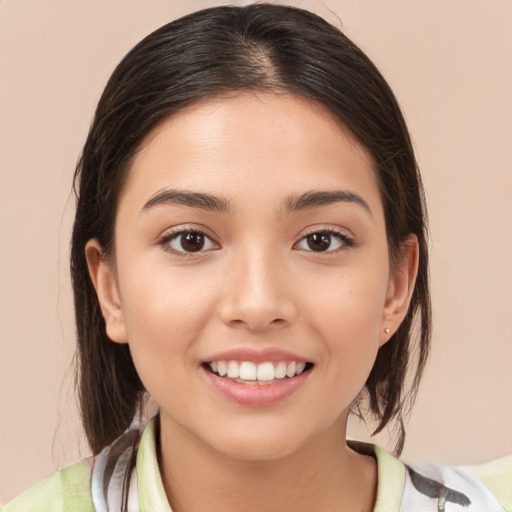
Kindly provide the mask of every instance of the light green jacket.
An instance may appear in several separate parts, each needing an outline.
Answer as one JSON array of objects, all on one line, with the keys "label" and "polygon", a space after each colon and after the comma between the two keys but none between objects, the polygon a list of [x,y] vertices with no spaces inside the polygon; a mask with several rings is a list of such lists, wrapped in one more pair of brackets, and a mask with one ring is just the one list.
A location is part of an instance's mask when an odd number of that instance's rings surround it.
[{"label": "light green jacket", "polygon": [[[414,512],[418,510],[426,512],[463,512],[512,512],[512,455],[484,465],[463,467],[437,466],[409,467],[375,446],[351,443],[355,450],[374,453],[378,466],[378,488],[375,512]],[[129,451],[119,452],[123,444],[118,442],[105,450],[94,459],[89,458],[63,469],[50,478],[37,484],[5,506],[1,512],[102,512],[118,510],[121,488],[120,479],[126,468],[123,456]],[[129,512],[172,512],[166,497],[158,465],[155,447],[155,422],[150,422],[144,430],[137,452],[136,469],[131,476]]]}]

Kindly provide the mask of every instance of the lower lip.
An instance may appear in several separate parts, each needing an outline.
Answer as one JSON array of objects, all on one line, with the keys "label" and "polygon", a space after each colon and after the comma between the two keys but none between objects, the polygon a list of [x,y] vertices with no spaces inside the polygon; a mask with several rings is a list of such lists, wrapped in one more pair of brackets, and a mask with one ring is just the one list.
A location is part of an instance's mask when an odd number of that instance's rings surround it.
[{"label": "lower lip", "polygon": [[215,390],[234,402],[241,405],[252,407],[264,407],[274,405],[284,400],[294,394],[304,383],[311,372],[311,370],[306,371],[294,377],[281,379],[272,384],[261,385],[257,384],[244,384],[215,375],[204,368],[201,368],[207,381]]}]

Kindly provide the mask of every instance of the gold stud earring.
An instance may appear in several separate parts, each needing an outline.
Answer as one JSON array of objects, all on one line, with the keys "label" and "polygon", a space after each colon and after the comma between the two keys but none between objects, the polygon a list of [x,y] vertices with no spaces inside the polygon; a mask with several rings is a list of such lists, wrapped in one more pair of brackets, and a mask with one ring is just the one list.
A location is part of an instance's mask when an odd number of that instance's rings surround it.
[{"label": "gold stud earring", "polygon": [[390,333],[390,329],[389,328],[385,328],[385,333],[389,335]]}]

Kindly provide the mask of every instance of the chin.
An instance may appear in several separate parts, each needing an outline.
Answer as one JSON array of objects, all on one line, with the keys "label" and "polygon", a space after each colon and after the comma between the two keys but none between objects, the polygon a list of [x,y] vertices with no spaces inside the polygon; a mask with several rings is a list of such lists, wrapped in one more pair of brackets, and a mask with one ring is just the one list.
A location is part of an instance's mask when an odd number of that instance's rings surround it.
[{"label": "chin", "polygon": [[309,432],[309,436],[306,432],[297,430],[289,426],[281,424],[274,425],[268,423],[261,425],[247,426],[218,433],[213,437],[211,446],[229,458],[242,461],[259,462],[268,462],[283,459],[301,451],[318,437],[320,433]]},{"label": "chin", "polygon": [[227,457],[231,459],[248,462],[268,462],[275,461],[286,458],[300,449],[301,443],[295,443],[279,439],[272,440],[254,439],[254,436],[251,440],[239,439],[231,439],[229,445],[219,446],[220,451]]}]

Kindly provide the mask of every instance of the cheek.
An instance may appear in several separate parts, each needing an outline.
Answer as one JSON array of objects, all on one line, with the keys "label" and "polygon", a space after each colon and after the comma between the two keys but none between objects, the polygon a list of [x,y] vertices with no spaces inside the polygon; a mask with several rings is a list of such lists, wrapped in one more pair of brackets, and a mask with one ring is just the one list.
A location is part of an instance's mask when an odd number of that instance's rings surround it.
[{"label": "cheek", "polygon": [[361,337],[374,337],[376,342],[379,334],[381,321],[384,309],[388,284],[388,271],[385,265],[379,264],[374,266],[362,265],[358,268],[347,270],[342,269],[338,272],[321,279],[316,280],[315,286],[308,286],[310,292],[302,297],[304,311],[309,312],[317,319],[318,326],[332,337],[336,337],[338,332],[346,341],[362,339]]},{"label": "cheek", "polygon": [[174,374],[181,374],[189,364],[195,364],[197,360],[194,344],[212,313],[213,296],[218,286],[197,274],[193,279],[185,269],[171,270],[164,264],[154,263],[125,266],[129,271],[123,273],[123,266],[119,270],[119,282],[123,284],[120,290],[122,306],[131,353],[138,372],[145,385],[149,386],[146,380],[153,381],[169,378],[170,365]]},{"label": "cheek", "polygon": [[329,368],[329,378],[334,386],[339,382],[345,386],[345,392],[352,397],[356,396],[364,384],[373,366],[378,349],[388,282],[388,272],[385,264],[361,266],[361,270],[354,269],[349,272],[341,272],[326,282],[319,282],[315,292],[303,297],[303,309],[310,315],[310,321],[315,331],[315,337],[322,340],[329,360],[332,364]]},{"label": "cheek", "polygon": [[121,285],[120,293],[125,319],[129,333],[143,329],[155,331],[159,328],[163,330],[162,335],[172,333],[173,337],[185,331],[196,329],[200,326],[213,295],[218,287],[206,269],[201,272],[185,267],[170,267],[162,257],[146,258],[137,261],[127,262],[124,266],[120,265],[119,278]]}]

